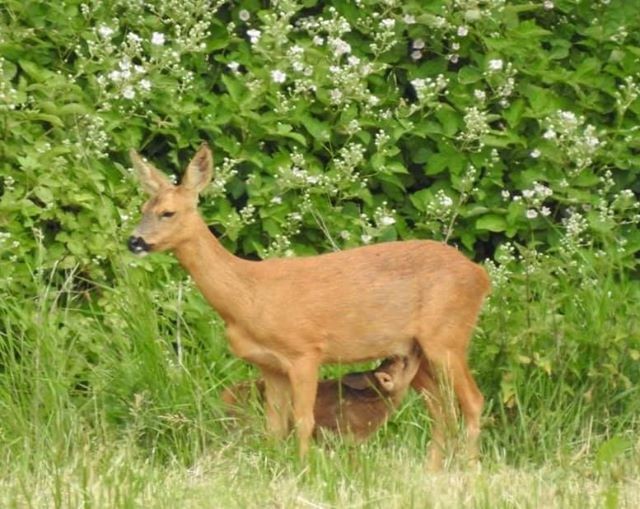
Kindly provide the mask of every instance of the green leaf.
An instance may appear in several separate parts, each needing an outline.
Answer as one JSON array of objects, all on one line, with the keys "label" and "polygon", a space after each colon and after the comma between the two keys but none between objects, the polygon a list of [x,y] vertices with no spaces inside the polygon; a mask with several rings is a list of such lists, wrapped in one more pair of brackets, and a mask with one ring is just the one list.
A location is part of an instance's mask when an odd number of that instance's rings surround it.
[{"label": "green leaf", "polygon": [[26,74],[36,82],[44,82],[56,74],[47,69],[43,68],[39,66],[35,63],[27,60],[20,60],[19,63],[20,66]]},{"label": "green leaf", "polygon": [[444,135],[451,137],[457,132],[460,124],[460,115],[454,110],[450,108],[446,108],[442,107],[444,108],[439,109],[436,115],[442,126]]},{"label": "green leaf", "polygon": [[223,74],[221,78],[230,96],[235,103],[238,104],[242,103],[243,99],[246,94],[246,88],[243,83],[229,75]]},{"label": "green leaf", "polygon": [[292,139],[304,146],[307,146],[307,140],[302,134],[292,131],[293,127],[289,124],[281,123],[276,124],[276,131],[278,135]]},{"label": "green leaf", "polygon": [[458,75],[458,81],[463,84],[468,84],[475,83],[479,81],[484,77],[482,71],[475,67],[465,66],[459,70]]},{"label": "green leaf", "polygon": [[491,213],[480,217],[476,220],[475,227],[479,230],[485,230],[495,232],[501,232],[505,231],[507,227],[507,223],[505,217],[501,215]]},{"label": "green leaf", "polygon": [[425,212],[427,208],[428,203],[431,201],[433,194],[429,189],[424,189],[414,193],[409,196],[411,202],[415,208],[421,212]]},{"label": "green leaf", "polygon": [[43,121],[51,124],[55,127],[62,128],[65,124],[58,116],[49,114],[32,112],[27,112],[26,115],[29,119],[37,121]]},{"label": "green leaf", "polygon": [[77,103],[68,103],[59,108],[59,115],[81,115],[89,113],[89,109],[83,104]]},{"label": "green leaf", "polygon": [[317,140],[323,143],[329,140],[330,134],[329,125],[309,115],[305,115],[301,118],[301,122],[310,134]]},{"label": "green leaf", "polygon": [[614,436],[601,444],[596,453],[595,463],[597,469],[601,471],[612,463],[614,462],[627,452],[632,446],[631,440],[618,436]]},{"label": "green leaf", "polygon": [[52,191],[48,187],[38,186],[33,189],[34,194],[44,203],[47,204],[51,203],[54,199]]},{"label": "green leaf", "polygon": [[517,127],[524,112],[525,108],[525,101],[519,98],[512,103],[504,112],[503,115],[506,120],[511,128]]}]

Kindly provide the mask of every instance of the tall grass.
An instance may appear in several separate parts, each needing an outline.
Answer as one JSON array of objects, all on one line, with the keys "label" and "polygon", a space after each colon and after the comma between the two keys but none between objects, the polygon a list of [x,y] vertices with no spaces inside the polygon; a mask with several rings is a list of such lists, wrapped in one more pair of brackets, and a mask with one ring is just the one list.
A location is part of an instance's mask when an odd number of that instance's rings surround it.
[{"label": "tall grass", "polygon": [[143,270],[128,268],[126,259],[113,261],[117,285],[88,289],[77,272],[35,271],[31,297],[4,294],[0,306],[0,507],[487,507],[635,507],[640,504],[639,381],[640,332],[637,308],[640,287],[632,269],[621,270],[614,253],[584,249],[544,256],[524,250],[493,269],[494,289],[475,336],[470,359],[488,403],[484,420],[482,469],[465,469],[452,458],[445,473],[429,476],[422,465],[430,428],[418,396],[413,394],[389,423],[370,442],[357,447],[336,439],[314,448],[307,463],[297,461],[294,441],[274,444],[264,437],[260,414],[242,423],[231,423],[219,406],[219,391],[227,383],[252,376],[252,368],[229,355],[221,324],[196,292],[186,283],[164,284]]}]

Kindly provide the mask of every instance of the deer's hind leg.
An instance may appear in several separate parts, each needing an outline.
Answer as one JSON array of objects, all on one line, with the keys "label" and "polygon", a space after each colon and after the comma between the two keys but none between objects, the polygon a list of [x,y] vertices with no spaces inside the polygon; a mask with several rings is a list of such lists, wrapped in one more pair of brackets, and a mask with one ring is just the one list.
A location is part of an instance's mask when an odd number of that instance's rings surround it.
[{"label": "deer's hind leg", "polygon": [[441,469],[443,465],[451,422],[452,417],[448,411],[446,399],[444,395],[444,388],[433,371],[429,361],[423,357],[418,372],[411,383],[412,387],[422,395],[425,404],[432,420],[431,433],[431,440],[428,447],[427,454],[427,466],[430,471],[437,471]]},{"label": "deer's hind leg", "polygon": [[433,470],[442,467],[447,436],[453,435],[455,407],[450,394],[455,393],[465,422],[467,455],[470,461],[476,461],[479,455],[478,442],[480,431],[480,421],[484,400],[468,367],[466,356],[466,348],[472,328],[462,323],[456,323],[443,327],[438,331],[427,336],[422,336],[418,339],[425,356],[418,373],[412,383],[413,387],[422,391],[433,420],[433,433],[429,453],[429,465]]}]

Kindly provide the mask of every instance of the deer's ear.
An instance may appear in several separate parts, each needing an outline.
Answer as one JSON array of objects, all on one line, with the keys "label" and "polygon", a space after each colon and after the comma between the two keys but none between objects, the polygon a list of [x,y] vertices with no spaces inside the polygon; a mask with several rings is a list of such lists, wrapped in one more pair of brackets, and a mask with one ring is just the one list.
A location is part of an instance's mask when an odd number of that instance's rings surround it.
[{"label": "deer's ear", "polygon": [[134,168],[145,192],[151,195],[158,194],[161,190],[172,186],[171,182],[158,170],[139,155],[135,150],[131,149],[129,153]]},{"label": "deer's ear", "polygon": [[211,180],[213,172],[213,163],[211,150],[206,143],[203,143],[189,164],[182,180],[181,185],[185,188],[199,193],[208,185]]},{"label": "deer's ear", "polygon": [[374,373],[374,377],[375,376],[382,389],[389,393],[393,391],[394,387],[394,383],[393,378],[389,373],[379,371]]}]

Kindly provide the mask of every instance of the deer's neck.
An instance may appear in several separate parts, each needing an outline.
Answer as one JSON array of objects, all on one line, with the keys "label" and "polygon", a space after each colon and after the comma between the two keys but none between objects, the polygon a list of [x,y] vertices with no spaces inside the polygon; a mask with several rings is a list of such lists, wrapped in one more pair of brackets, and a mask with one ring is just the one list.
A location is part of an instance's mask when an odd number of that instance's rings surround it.
[{"label": "deer's neck", "polygon": [[228,323],[237,321],[239,317],[244,316],[249,312],[252,304],[253,286],[253,279],[250,273],[250,266],[252,262],[240,259],[227,251],[209,230],[205,223],[200,219],[190,238],[174,250],[175,255],[182,265],[189,273],[200,290],[211,305],[221,316]]}]

